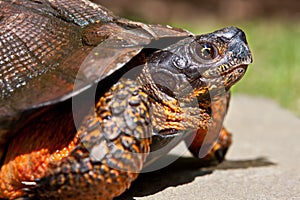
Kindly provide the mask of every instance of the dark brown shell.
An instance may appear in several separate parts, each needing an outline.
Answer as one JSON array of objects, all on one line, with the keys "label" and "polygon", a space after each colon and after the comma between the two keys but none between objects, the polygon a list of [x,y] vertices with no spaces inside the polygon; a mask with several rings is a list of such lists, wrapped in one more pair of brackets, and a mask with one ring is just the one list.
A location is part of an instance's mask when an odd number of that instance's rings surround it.
[{"label": "dark brown shell", "polygon": [[31,114],[31,110],[64,101],[85,90],[124,66],[131,58],[135,56],[147,45],[153,41],[168,37],[180,37],[190,35],[187,31],[159,25],[148,25],[123,19],[115,16],[108,10],[98,5],[85,0],[0,0],[0,130],[0,146],[6,142],[8,137],[12,137],[12,125],[16,128],[24,118]]}]

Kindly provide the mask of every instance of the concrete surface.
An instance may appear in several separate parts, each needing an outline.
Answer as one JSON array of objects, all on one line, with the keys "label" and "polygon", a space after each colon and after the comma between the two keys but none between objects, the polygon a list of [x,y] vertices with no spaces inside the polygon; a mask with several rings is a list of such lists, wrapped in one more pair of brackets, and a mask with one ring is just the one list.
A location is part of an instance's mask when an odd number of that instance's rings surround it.
[{"label": "concrete surface", "polygon": [[[227,155],[227,160],[222,164],[217,167],[200,168],[197,159],[192,158],[183,145],[178,146],[179,151],[184,152],[184,156],[180,158],[169,166],[158,171],[142,174],[127,192],[117,200],[164,200],[168,199],[183,200],[217,199],[300,199],[300,119],[296,117],[289,112],[281,108],[271,100],[246,96],[234,96],[231,102],[231,106],[225,123],[228,130],[232,132],[234,142]],[[174,157],[176,155],[168,155],[166,159]]]}]

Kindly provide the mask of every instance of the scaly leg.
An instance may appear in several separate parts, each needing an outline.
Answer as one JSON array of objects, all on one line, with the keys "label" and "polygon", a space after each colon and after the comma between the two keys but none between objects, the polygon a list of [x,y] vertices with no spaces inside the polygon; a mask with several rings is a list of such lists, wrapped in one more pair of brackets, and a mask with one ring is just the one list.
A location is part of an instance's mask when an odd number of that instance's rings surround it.
[{"label": "scaly leg", "polygon": [[[200,162],[204,165],[214,165],[218,164],[223,161],[228,150],[232,142],[232,138],[231,133],[230,133],[223,127],[218,138],[217,137],[217,141],[211,145],[206,146],[198,145],[203,143],[205,134],[203,134],[203,131],[198,131],[194,138],[194,139],[189,147],[189,149],[194,156],[200,159]],[[200,154],[200,148],[204,148],[201,151],[202,151]]]},{"label": "scaly leg", "polygon": [[200,129],[194,134],[188,137],[185,141],[189,149],[194,156],[200,159],[203,165],[212,165],[217,164],[223,161],[228,149],[232,142],[231,135],[223,126],[223,121],[227,111],[230,98],[230,93],[222,97],[216,101],[212,103],[211,107],[212,109],[212,119],[213,121],[211,126],[206,130]]}]

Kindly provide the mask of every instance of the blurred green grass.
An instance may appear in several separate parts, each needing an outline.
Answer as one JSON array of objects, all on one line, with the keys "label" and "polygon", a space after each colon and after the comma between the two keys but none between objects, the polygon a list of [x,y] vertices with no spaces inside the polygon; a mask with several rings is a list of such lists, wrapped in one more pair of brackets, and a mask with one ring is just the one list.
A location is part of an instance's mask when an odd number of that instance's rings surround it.
[{"label": "blurred green grass", "polygon": [[[233,94],[240,93],[271,98],[275,100],[282,106],[292,111],[298,116],[300,116],[300,22],[289,22],[269,21],[257,20],[259,21],[230,24],[242,28],[246,33],[249,45],[252,51],[254,62],[250,65],[246,74],[240,82],[232,88]],[[194,26],[186,28],[197,34],[198,33],[203,33],[212,31],[221,27],[217,23],[211,22],[206,25],[201,25],[201,27]]]}]

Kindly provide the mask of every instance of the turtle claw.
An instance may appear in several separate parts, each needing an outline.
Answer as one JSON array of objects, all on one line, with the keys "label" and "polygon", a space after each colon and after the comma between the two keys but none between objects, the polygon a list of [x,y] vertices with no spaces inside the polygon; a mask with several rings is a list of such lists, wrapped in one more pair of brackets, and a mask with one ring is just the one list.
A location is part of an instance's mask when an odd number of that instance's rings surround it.
[{"label": "turtle claw", "polygon": [[218,139],[211,150],[203,159],[207,161],[208,162],[210,162],[218,164],[224,161],[225,160],[225,156],[232,142],[232,135],[223,127],[218,138]]},{"label": "turtle claw", "polygon": [[224,148],[220,148],[216,150],[214,154],[214,156],[216,160],[216,161],[220,163],[224,161],[226,153],[227,153],[228,148],[226,148],[222,149]]},{"label": "turtle claw", "polygon": [[35,181],[22,181],[21,183],[26,186],[30,187],[35,186],[37,186],[37,182]]},{"label": "turtle claw", "polygon": [[28,197],[20,197],[18,198],[14,199],[16,200],[32,200],[32,198]]},{"label": "turtle claw", "polygon": [[29,196],[33,195],[34,188],[38,187],[38,185],[37,181],[24,181],[20,182],[22,183],[24,187],[23,186],[22,190],[26,195],[19,198],[16,200],[29,200],[33,199]]}]

